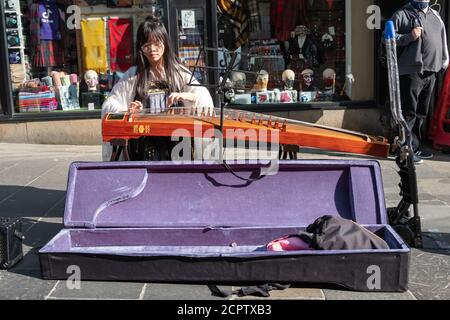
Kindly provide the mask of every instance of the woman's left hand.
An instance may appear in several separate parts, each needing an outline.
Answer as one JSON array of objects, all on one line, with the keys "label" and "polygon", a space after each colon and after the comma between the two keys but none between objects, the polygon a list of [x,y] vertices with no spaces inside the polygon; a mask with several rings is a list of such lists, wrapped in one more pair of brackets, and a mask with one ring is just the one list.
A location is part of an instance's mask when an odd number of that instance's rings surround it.
[{"label": "woman's left hand", "polygon": [[167,102],[167,106],[170,107],[173,105],[177,104],[180,101],[184,101],[195,102],[196,100],[196,95],[192,93],[184,92],[182,93],[174,93],[170,94],[170,95]]}]

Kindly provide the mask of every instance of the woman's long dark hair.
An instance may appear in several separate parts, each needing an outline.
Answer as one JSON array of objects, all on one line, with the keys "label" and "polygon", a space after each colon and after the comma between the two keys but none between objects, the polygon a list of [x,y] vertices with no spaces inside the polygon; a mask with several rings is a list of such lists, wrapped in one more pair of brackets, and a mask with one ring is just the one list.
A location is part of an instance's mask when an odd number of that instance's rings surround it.
[{"label": "woman's long dark hair", "polygon": [[[152,81],[150,73],[150,64],[141,49],[144,44],[150,39],[154,41],[163,43],[165,48],[163,56],[165,75],[166,73],[166,79],[170,92],[181,92],[183,85],[183,77],[181,71],[183,70],[188,71],[188,69],[182,67],[179,59],[175,54],[170,44],[167,30],[161,21],[157,18],[153,16],[149,16],[139,27],[137,32],[136,53],[137,76],[136,97],[135,99],[143,102],[147,94],[149,82]],[[153,79],[159,81],[162,79]]]}]

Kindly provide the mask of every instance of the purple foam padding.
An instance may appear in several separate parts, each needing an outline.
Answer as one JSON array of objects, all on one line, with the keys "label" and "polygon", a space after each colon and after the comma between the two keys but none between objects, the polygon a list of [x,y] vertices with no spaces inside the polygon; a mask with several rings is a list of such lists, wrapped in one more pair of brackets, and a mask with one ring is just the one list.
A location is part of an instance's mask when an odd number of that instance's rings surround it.
[{"label": "purple foam padding", "polygon": [[323,255],[343,253],[348,254],[378,252],[410,252],[401,238],[395,234],[390,226],[379,226],[373,225],[366,228],[377,234],[387,242],[390,248],[389,250],[365,250],[339,251],[268,252],[265,247],[270,241],[290,234],[294,234],[305,230],[301,228],[246,228],[206,230],[193,228],[183,229],[98,229],[94,230],[80,229],[64,230],[59,234],[40,251],[41,254],[50,253],[65,253],[96,254],[130,256],[174,256],[197,257],[215,257],[219,256],[240,257],[249,257],[273,255],[296,255],[300,254],[317,255]]},{"label": "purple foam padding", "polygon": [[[295,162],[280,162],[278,174],[265,177],[255,182],[248,183],[235,177],[219,164],[191,163],[180,164],[164,163],[74,163],[70,170],[64,221],[67,227],[88,228],[135,228],[158,227],[178,228],[183,227],[297,227],[306,226],[322,215],[339,215],[348,219],[352,219],[361,224],[387,224],[387,220],[382,181],[378,161],[293,161]],[[239,175],[245,177],[257,177],[261,164],[237,164],[232,166]]]}]

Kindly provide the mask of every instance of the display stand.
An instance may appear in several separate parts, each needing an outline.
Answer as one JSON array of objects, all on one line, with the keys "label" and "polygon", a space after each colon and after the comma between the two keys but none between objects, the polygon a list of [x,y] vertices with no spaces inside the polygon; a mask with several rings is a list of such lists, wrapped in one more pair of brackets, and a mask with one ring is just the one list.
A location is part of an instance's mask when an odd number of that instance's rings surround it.
[{"label": "display stand", "polygon": [[16,81],[12,78],[13,85],[18,84],[26,79],[26,66],[25,47],[23,35],[22,14],[19,0],[7,0],[9,1],[2,0],[5,4],[5,11],[6,29],[8,48],[8,53],[10,64],[12,69],[12,65],[20,65],[21,70],[20,74],[23,74],[23,79]]}]

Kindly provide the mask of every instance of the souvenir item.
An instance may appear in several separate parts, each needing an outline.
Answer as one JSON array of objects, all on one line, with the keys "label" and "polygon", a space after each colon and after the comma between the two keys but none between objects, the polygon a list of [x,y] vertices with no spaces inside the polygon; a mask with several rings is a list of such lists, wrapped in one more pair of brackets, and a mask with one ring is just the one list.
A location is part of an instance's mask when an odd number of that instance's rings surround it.
[{"label": "souvenir item", "polygon": [[323,75],[324,89],[326,92],[330,92],[334,93],[335,89],[336,75],[336,73],[333,69],[329,68],[328,68],[323,71]]},{"label": "souvenir item", "polygon": [[295,72],[292,70],[288,69],[284,71],[282,75],[282,79],[284,84],[284,89],[287,90],[293,90],[295,79]]},{"label": "souvenir item", "polygon": [[273,103],[274,101],[274,92],[272,91],[267,91],[267,90],[263,92],[257,92],[256,95],[256,103],[260,104],[263,103]]},{"label": "souvenir item", "polygon": [[91,19],[81,19],[81,25],[82,43],[83,49],[82,56],[83,64],[86,69],[93,70],[100,72],[106,73],[108,68],[106,48],[107,48],[107,42],[105,22],[102,18],[93,18]]},{"label": "souvenir item", "polygon": [[18,28],[18,18],[16,13],[5,13],[5,20],[6,28]]},{"label": "souvenir item", "polygon": [[314,79],[314,71],[311,69],[306,69],[302,71],[301,76],[301,84],[300,91],[305,91],[309,92],[314,91],[318,91],[318,88],[313,85]]},{"label": "souvenir item", "polygon": [[22,62],[22,60],[21,55],[19,51],[9,51],[9,63],[12,64],[21,64]]},{"label": "souvenir item", "polygon": [[307,67],[319,67],[320,63],[319,51],[317,46],[310,35],[311,33],[309,29],[305,26],[301,25],[296,27],[294,31],[292,32],[288,47],[289,55],[289,65],[291,69],[299,73],[302,70]]},{"label": "souvenir item", "polygon": [[39,36],[40,40],[50,40],[57,41],[61,40],[60,25],[62,22],[60,16],[60,12],[56,3],[54,2],[50,2],[48,3],[39,3],[39,14],[40,20],[39,31],[40,35]]},{"label": "souvenir item", "polygon": [[121,18],[115,18],[111,17],[108,22],[109,32],[109,41],[110,69],[112,72],[117,71],[127,71],[133,64],[133,22],[131,19]]},{"label": "souvenir item", "polygon": [[255,90],[260,92],[267,91],[267,87],[269,82],[269,75],[267,71],[263,70],[261,70],[258,75],[256,81]]},{"label": "souvenir item", "polygon": [[295,90],[285,90],[280,93],[280,102],[283,103],[292,103],[297,102],[298,98],[298,92]]},{"label": "souvenir item", "polygon": [[85,72],[84,78],[86,83],[88,87],[88,91],[93,91],[91,92],[97,91],[98,81],[98,73],[92,70],[89,70]]},{"label": "souvenir item", "polygon": [[8,10],[13,10],[17,8],[17,1],[19,0],[5,0],[5,9]]},{"label": "souvenir item", "polygon": [[246,74],[242,72],[233,72],[231,75],[230,79],[237,93],[242,93],[245,91],[246,83]]}]

